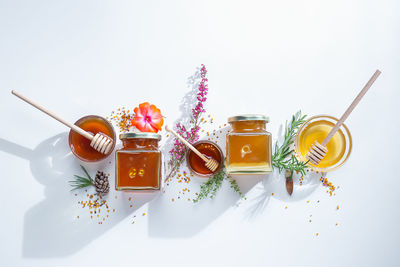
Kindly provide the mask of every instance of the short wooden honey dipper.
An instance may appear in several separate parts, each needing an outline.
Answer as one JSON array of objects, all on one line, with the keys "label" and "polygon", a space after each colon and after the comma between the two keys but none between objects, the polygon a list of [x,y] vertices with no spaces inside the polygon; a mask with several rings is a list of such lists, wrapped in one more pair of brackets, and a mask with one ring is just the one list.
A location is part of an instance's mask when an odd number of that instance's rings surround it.
[{"label": "short wooden honey dipper", "polygon": [[55,119],[62,123],[74,131],[88,139],[91,140],[90,146],[94,148],[97,151],[103,154],[108,154],[113,146],[113,139],[103,133],[98,133],[95,135],[92,134],[73,124],[66,121],[49,110],[45,108],[37,103],[27,98],[21,94],[14,90],[12,90],[11,93],[38,109]]},{"label": "short wooden honey dipper", "polygon": [[327,145],[334,135],[339,129],[350,114],[378,77],[382,71],[376,70],[372,77],[369,80],[361,91],[356,97],[339,120],[328,134],[321,144],[316,141],[312,145],[310,150],[305,157],[314,165],[318,165],[325,156],[328,151]]},{"label": "short wooden honey dipper", "polygon": [[208,158],[205,156],[199,151],[194,147],[186,140],[167,125],[165,127],[166,130],[174,135],[188,147],[196,154],[205,162],[205,165],[210,171],[215,172],[219,165],[220,164],[213,159],[212,158]]}]

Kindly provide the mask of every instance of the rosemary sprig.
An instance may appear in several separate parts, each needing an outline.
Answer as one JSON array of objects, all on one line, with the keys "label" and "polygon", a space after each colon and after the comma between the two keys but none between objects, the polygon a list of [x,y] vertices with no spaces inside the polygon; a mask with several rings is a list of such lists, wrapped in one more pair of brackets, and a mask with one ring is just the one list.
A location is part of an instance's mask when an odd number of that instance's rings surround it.
[{"label": "rosemary sprig", "polygon": [[225,179],[229,179],[230,184],[234,191],[238,193],[241,197],[245,199],[245,198],[244,194],[240,191],[240,189],[235,180],[231,179],[231,177],[226,173],[225,166],[222,166],[221,170],[215,174],[200,186],[200,191],[196,199],[193,200],[194,203],[196,203],[200,200],[210,197],[212,199],[214,198],[217,192],[222,185],[223,180]]},{"label": "rosemary sprig", "polygon": [[294,171],[301,173],[303,175],[305,175],[305,170],[307,166],[308,161],[306,162],[299,161],[293,154],[293,148],[294,138],[297,131],[301,124],[305,122],[306,115],[302,115],[300,110],[293,115],[290,122],[286,122],[285,128],[284,141],[279,147],[278,142],[275,143],[274,152],[272,156],[272,161],[273,167],[277,168],[280,172],[283,170],[289,170],[291,173],[291,179]]},{"label": "rosemary sprig", "polygon": [[71,191],[74,190],[84,188],[88,186],[94,185],[93,179],[91,177],[86,169],[81,165],[81,167],[87,177],[83,177],[78,175],[74,175],[75,179],[76,180],[69,181],[69,182],[72,187]]}]

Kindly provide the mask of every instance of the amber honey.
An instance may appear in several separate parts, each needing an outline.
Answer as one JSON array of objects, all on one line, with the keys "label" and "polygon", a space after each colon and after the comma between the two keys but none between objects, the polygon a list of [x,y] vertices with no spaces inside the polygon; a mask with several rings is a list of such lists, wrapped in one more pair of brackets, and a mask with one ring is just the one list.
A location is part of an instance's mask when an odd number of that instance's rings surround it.
[{"label": "amber honey", "polygon": [[122,148],[116,151],[116,178],[115,186],[116,190],[160,190],[161,186],[161,153],[158,148],[158,142],[162,136],[152,133],[128,133],[119,135],[122,142]]},{"label": "amber honey", "polygon": [[223,156],[222,151],[219,146],[212,142],[208,141],[200,141],[192,145],[199,151],[199,152],[208,158],[212,158],[219,164],[217,169],[213,172],[208,169],[205,165],[205,162],[196,154],[190,150],[187,155],[187,162],[189,167],[192,171],[198,175],[203,176],[208,176],[219,171],[222,165],[223,161]]},{"label": "amber honey", "polygon": [[[297,134],[295,143],[296,149],[296,153],[300,155],[303,161],[307,160],[305,157],[312,145],[315,141],[322,143],[336,123],[337,119],[325,115],[323,116],[317,116],[310,119],[302,126],[300,128]],[[317,166],[315,166],[310,163],[310,165],[320,171],[329,171],[344,163],[351,151],[351,136],[346,126],[342,125],[329,142],[326,147],[327,147],[328,151],[325,156]]]},{"label": "amber honey", "polygon": [[111,124],[107,120],[103,118],[98,116],[90,115],[91,116],[86,116],[78,120],[75,124],[84,130],[93,134],[94,135],[99,132],[103,133],[110,137],[114,140],[114,146],[107,155],[103,154],[97,151],[90,146],[90,140],[75,132],[71,130],[69,134],[69,145],[72,151],[77,157],[83,161],[92,162],[101,160],[105,158],[112,153],[115,145],[115,133]]},{"label": "amber honey", "polygon": [[228,121],[231,125],[232,129],[228,132],[226,141],[227,165],[227,171],[231,174],[260,174],[272,172],[272,138],[270,133],[266,131],[266,123],[268,122],[268,118],[262,115],[242,115],[229,118]]}]

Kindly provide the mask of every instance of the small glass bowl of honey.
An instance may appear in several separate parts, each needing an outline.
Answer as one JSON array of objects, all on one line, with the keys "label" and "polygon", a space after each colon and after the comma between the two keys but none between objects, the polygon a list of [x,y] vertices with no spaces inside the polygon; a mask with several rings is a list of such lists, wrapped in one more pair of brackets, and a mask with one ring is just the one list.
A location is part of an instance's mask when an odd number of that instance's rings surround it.
[{"label": "small glass bowl of honey", "polygon": [[213,172],[206,167],[204,161],[197,155],[193,151],[189,150],[186,156],[187,165],[190,170],[195,174],[202,177],[208,177],[218,172],[222,168],[224,158],[223,153],[220,147],[213,142],[204,140],[203,141],[199,141],[193,144],[193,145],[197,150],[208,158],[211,158],[218,162],[218,168]]},{"label": "small glass bowl of honey", "polygon": [[[304,124],[300,126],[295,138],[295,151],[300,160],[306,162],[307,160],[305,157],[309,151],[312,144],[317,141],[321,144],[330,131],[338,121],[338,119],[334,117],[326,115],[317,115],[319,116],[314,116],[307,120]],[[344,164],[350,155],[352,148],[352,138],[349,130],[344,123],[335,134],[327,145],[328,152],[318,165],[314,165],[309,162],[308,165],[312,170],[322,172],[327,172],[335,170]]]},{"label": "small glass bowl of honey", "polygon": [[79,119],[75,124],[84,130],[94,135],[99,132],[103,133],[113,139],[113,146],[108,154],[103,154],[97,151],[89,145],[91,141],[72,130],[70,130],[69,135],[69,145],[71,150],[76,157],[83,161],[88,162],[95,162],[104,159],[110,155],[114,149],[116,136],[113,127],[110,122],[103,118],[99,116],[93,115],[89,115]]}]

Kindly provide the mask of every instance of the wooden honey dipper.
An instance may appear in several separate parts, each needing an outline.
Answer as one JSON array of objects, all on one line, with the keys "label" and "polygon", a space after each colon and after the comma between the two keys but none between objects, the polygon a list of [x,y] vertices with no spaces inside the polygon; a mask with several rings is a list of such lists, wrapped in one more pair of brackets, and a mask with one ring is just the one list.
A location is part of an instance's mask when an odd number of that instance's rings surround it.
[{"label": "wooden honey dipper", "polygon": [[313,165],[318,165],[325,156],[328,151],[326,147],[329,142],[334,135],[339,129],[350,114],[378,77],[381,73],[381,71],[377,70],[375,72],[369,80],[364,87],[356,97],[339,120],[328,134],[321,144],[316,141],[311,147],[310,151],[307,153],[306,157]]},{"label": "wooden honey dipper", "polygon": [[21,94],[14,90],[12,90],[11,93],[31,105],[43,112],[62,123],[74,131],[88,139],[91,140],[90,146],[94,148],[97,151],[103,154],[108,154],[113,146],[113,139],[103,133],[98,133],[95,135],[92,134],[73,124],[66,121],[49,110],[45,108],[37,103],[27,98]]},{"label": "wooden honey dipper", "polygon": [[218,168],[219,164],[218,162],[211,158],[208,158],[205,156],[199,151],[194,147],[186,140],[167,125],[165,127],[166,131],[167,131],[173,134],[188,147],[204,161],[207,168],[213,172]]}]

